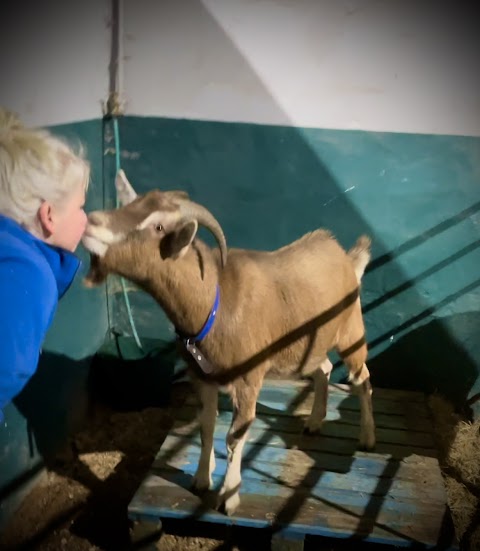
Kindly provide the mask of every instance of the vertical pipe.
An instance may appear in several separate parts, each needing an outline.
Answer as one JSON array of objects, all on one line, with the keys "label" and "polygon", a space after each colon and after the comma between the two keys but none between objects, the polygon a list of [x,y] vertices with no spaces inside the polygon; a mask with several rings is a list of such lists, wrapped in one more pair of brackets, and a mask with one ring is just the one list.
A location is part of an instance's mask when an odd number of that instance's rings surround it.
[{"label": "vertical pipe", "polygon": [[123,83],[123,42],[122,38],[123,16],[123,7],[122,0],[112,0],[111,4],[112,8],[111,15],[111,41],[110,52],[109,75],[109,95],[106,108],[107,115],[113,116],[123,114],[120,98],[121,98]]},{"label": "vertical pipe", "polygon": [[[123,109],[121,101],[122,83],[123,51],[122,28],[123,7],[122,0],[112,0],[111,33],[111,42],[109,72],[109,95],[106,107],[106,117],[112,120],[113,124],[115,156],[115,178],[120,169],[121,153],[120,141],[118,123],[118,116],[123,114]],[[126,308],[129,321],[135,341],[139,349],[143,350],[134,322],[130,303],[127,290],[124,279],[120,278]],[[118,206],[118,196],[114,205]]]}]

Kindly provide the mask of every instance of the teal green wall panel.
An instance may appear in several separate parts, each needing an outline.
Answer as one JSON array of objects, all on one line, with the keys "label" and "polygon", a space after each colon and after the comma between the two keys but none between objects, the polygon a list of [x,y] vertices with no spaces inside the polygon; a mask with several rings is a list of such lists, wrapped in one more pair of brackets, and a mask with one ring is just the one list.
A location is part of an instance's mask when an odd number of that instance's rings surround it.
[{"label": "teal green wall panel", "polygon": [[[330,229],[345,247],[351,246],[360,233],[368,233],[373,239],[373,259],[364,278],[362,291],[373,380],[378,385],[441,392],[461,406],[479,391],[480,345],[477,338],[480,328],[480,247],[480,139],[472,137],[328,130],[155,118],[127,117],[120,120],[122,166],[139,193],[155,187],[185,189],[195,199],[210,208],[223,226],[230,246],[269,249],[279,247],[320,226]],[[151,338],[173,338],[172,328],[152,300],[139,293],[131,292],[135,320],[141,333]],[[116,301],[120,332],[130,332],[121,297],[117,292]],[[339,367],[334,374],[334,380],[343,380],[345,372]]]},{"label": "teal green wall panel", "polygon": [[[105,289],[89,290],[83,287],[82,278],[88,268],[88,255],[80,247],[78,253],[83,263],[80,271],[70,290],[60,302],[58,310],[43,347],[37,372],[17,398],[5,410],[5,422],[0,427],[0,529],[35,479],[35,475],[40,471],[45,457],[51,454],[63,444],[70,431],[79,424],[84,416],[87,402],[87,379],[91,359],[103,342],[108,331]],[[103,163],[102,120],[51,127],[52,132],[65,137],[73,144],[82,143],[92,167],[91,182],[87,198],[86,210],[101,208],[103,203],[102,167]]]}]

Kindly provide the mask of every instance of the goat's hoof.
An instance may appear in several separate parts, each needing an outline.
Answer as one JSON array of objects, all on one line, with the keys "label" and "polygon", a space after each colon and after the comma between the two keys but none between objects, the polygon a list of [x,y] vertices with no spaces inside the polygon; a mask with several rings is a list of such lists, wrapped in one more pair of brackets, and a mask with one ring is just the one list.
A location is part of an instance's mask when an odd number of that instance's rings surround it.
[{"label": "goat's hoof", "polygon": [[217,510],[224,512],[228,516],[232,516],[237,509],[240,503],[240,497],[238,492],[237,492],[226,499],[224,495],[220,494],[218,499],[218,503]]},{"label": "goat's hoof", "polygon": [[321,432],[323,422],[312,421],[308,420],[305,424],[303,429],[303,433],[306,435],[315,435]]},{"label": "goat's hoof", "polygon": [[375,448],[375,445],[370,446],[363,444],[359,444],[358,449],[359,451],[366,452],[373,452]]},{"label": "goat's hoof", "polygon": [[364,436],[361,436],[359,442],[359,447],[358,445],[359,450],[364,451],[373,451],[375,447],[376,443],[376,440],[374,435],[368,435]]},{"label": "goat's hoof", "polygon": [[210,479],[206,479],[203,477],[199,477],[195,476],[193,479],[192,485],[192,489],[195,493],[199,494],[203,494],[205,493],[211,488],[212,484],[212,480]]}]

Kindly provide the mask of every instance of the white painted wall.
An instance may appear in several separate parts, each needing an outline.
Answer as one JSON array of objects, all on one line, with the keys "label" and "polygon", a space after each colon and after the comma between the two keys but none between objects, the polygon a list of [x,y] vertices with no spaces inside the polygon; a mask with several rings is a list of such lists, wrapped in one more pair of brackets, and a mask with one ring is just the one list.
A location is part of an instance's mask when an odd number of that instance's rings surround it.
[{"label": "white painted wall", "polygon": [[[328,128],[480,135],[480,40],[475,3],[456,0],[257,0],[123,0],[121,86],[127,114],[293,125]],[[78,2],[55,0],[5,0],[0,20],[0,104],[20,113],[28,124],[47,125],[102,117],[102,103],[108,96],[110,52],[110,26],[111,0],[85,0]]]},{"label": "white painted wall", "polygon": [[19,113],[25,123],[40,126],[98,118],[102,117],[102,101],[108,98],[108,68],[110,56],[110,0],[83,0],[79,2],[64,0],[7,0],[2,3],[0,18],[0,105]]},{"label": "white painted wall", "polygon": [[475,3],[462,1],[401,0],[124,0],[124,46],[123,89],[128,114],[281,124],[332,128],[480,135],[480,38]]}]

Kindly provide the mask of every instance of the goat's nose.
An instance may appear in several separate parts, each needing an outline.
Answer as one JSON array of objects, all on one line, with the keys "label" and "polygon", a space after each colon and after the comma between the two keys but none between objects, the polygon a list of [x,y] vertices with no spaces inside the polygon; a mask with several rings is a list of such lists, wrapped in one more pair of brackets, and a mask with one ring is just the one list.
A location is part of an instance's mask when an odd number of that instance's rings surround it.
[{"label": "goat's nose", "polygon": [[95,212],[91,212],[88,216],[88,223],[94,226],[98,226],[102,224],[104,218],[101,212],[97,211],[93,211]]}]

